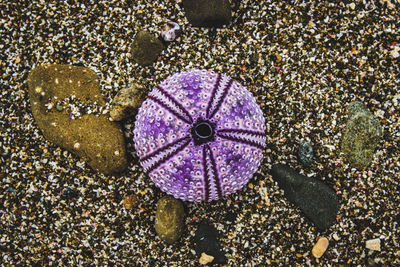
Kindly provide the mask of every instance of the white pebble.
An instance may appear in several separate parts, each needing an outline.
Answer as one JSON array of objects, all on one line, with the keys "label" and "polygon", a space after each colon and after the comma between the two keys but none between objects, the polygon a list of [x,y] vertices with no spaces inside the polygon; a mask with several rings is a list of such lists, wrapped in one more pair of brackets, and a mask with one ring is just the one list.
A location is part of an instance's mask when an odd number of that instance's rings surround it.
[{"label": "white pebble", "polygon": [[367,248],[371,250],[379,251],[381,250],[380,247],[380,239],[378,238],[374,239],[368,240],[366,242],[366,248]]}]

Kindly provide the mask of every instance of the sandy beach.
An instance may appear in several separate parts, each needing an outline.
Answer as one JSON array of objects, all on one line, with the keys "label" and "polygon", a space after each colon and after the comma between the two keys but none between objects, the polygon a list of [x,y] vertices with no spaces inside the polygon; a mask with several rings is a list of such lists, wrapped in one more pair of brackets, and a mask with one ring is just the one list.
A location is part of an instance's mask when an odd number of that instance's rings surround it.
[{"label": "sandy beach", "polygon": [[[400,199],[399,195],[400,153],[400,2],[396,0],[362,1],[232,1],[232,18],[230,23],[219,28],[193,27],[186,17],[181,0],[93,1],[0,1],[0,219],[0,266],[200,266],[194,240],[196,230],[201,222],[209,224],[218,229],[218,241],[226,257],[226,266],[395,266],[400,264]],[[156,187],[141,167],[132,141],[136,114],[121,122],[125,139],[128,162],[127,170],[117,175],[106,175],[93,169],[81,158],[46,139],[34,118],[28,93],[27,75],[33,68],[43,64],[65,64],[90,68],[97,74],[101,93],[105,103],[102,113],[107,114],[114,98],[120,89],[135,83],[149,90],[174,73],[191,69],[204,69],[228,75],[251,91],[261,108],[266,122],[266,147],[262,163],[255,175],[243,189],[218,201],[209,202],[184,202],[185,221],[182,237],[174,244],[167,244],[158,237],[154,227],[157,201],[166,194]],[[311,179],[318,179],[335,191],[339,201],[339,211],[331,227],[321,233],[297,206],[289,202],[270,174],[271,167],[279,163],[285,164]],[[378,119],[383,130],[370,164],[365,169],[353,168],[341,150],[341,140],[349,117],[348,104],[358,100]],[[164,25],[171,20],[178,23],[183,33],[167,45],[152,64],[142,67],[132,59],[130,47],[137,33],[144,30],[158,37]],[[297,154],[302,139],[313,144],[315,158],[307,168],[300,163]],[[320,259],[312,255],[312,248],[322,236],[329,240],[329,247]],[[129,210],[124,205],[124,197],[135,194],[135,203]],[[379,243],[379,250],[366,247],[369,239]]]}]

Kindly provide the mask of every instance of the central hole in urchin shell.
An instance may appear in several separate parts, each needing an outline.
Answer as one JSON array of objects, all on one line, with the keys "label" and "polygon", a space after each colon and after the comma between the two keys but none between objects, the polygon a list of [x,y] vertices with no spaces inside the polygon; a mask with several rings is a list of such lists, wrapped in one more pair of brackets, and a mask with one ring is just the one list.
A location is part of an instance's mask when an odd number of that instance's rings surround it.
[{"label": "central hole in urchin shell", "polygon": [[202,122],[197,125],[196,125],[194,130],[195,130],[196,135],[200,138],[208,138],[212,136],[213,132],[213,130],[211,126],[208,122]]},{"label": "central hole in urchin shell", "polygon": [[201,145],[211,141],[214,141],[214,139],[216,124],[204,119],[200,118],[198,118],[196,122],[193,125],[190,131],[195,145]]}]

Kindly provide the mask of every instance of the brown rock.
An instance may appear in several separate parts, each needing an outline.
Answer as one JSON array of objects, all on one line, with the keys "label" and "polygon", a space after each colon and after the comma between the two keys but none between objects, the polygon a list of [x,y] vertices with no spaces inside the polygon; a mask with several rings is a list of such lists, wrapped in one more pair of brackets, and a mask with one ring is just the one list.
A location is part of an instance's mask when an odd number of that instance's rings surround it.
[{"label": "brown rock", "polygon": [[145,31],[141,31],[136,35],[134,40],[131,46],[131,53],[134,60],[139,64],[144,66],[152,64],[157,58],[159,54],[160,54],[164,47],[161,41],[154,36],[150,33]]},{"label": "brown rock", "polygon": [[157,207],[155,223],[155,229],[159,237],[163,240],[170,244],[171,244],[178,240],[183,232],[184,216],[184,210],[182,202],[179,200],[175,199],[171,196],[167,196],[160,199],[157,204]]},{"label": "brown rock", "polygon": [[123,202],[123,206],[124,204],[125,209],[131,209],[136,206],[137,202],[137,196],[133,194],[129,195],[128,195],[124,198]]},{"label": "brown rock", "polygon": [[74,153],[85,160],[93,169],[108,174],[120,172],[127,168],[127,162],[124,137],[120,125],[114,122],[110,122],[107,115],[97,114],[85,114],[76,119],[71,119],[68,110],[64,108],[52,108],[50,104],[74,96],[77,102],[103,106],[104,101],[100,92],[98,78],[94,71],[88,68],[76,66],[64,65],[41,65],[33,69],[28,76],[28,89],[32,111],[34,117],[44,136],[49,140],[57,145]]}]

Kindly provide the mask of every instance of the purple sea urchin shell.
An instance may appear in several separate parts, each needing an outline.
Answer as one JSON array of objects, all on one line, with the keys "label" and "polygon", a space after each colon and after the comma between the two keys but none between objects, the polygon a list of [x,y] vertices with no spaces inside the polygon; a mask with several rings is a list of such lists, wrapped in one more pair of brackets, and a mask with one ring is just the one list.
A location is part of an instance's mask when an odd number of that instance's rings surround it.
[{"label": "purple sea urchin shell", "polygon": [[242,188],[254,174],[259,166],[263,157],[262,151],[265,147],[265,121],[261,110],[252,94],[243,86],[226,75],[215,73],[211,71],[194,69],[177,73],[169,77],[151,91],[139,110],[136,119],[134,134],[135,149],[140,159],[140,163],[156,185],[162,190],[176,198],[188,201],[217,200]]}]

